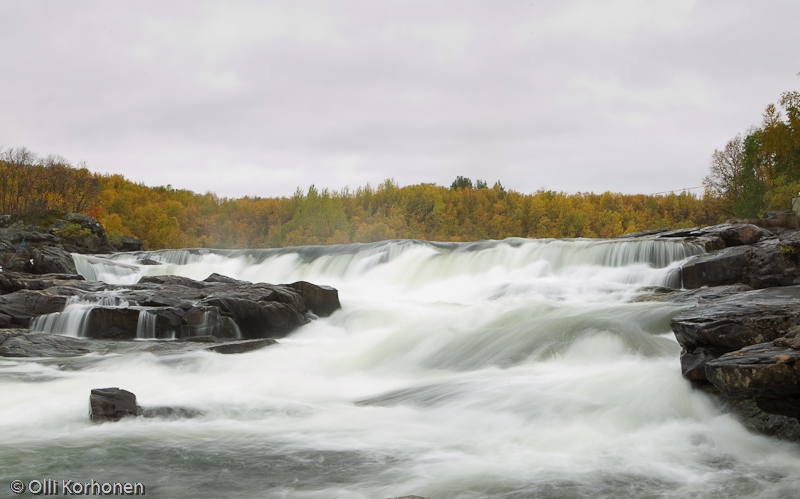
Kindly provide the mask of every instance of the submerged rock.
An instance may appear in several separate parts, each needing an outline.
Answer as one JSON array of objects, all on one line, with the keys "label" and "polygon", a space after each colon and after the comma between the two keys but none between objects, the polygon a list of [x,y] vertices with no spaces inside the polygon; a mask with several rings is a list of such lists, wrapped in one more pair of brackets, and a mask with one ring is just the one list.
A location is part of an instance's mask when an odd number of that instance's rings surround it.
[{"label": "submerged rock", "polygon": [[115,422],[127,417],[134,417],[141,416],[147,418],[184,419],[202,416],[202,412],[196,409],[183,407],[160,407],[144,408],[137,405],[136,395],[129,391],[114,387],[112,388],[92,389],[90,395],[90,418],[94,423]]}]

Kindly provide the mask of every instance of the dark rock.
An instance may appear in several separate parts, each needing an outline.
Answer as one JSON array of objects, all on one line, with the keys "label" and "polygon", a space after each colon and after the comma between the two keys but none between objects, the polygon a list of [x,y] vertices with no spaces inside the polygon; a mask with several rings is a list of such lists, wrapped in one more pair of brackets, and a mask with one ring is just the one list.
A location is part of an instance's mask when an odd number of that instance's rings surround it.
[{"label": "dark rock", "polygon": [[330,315],[335,311],[341,308],[337,290],[328,286],[319,286],[303,281],[299,281],[288,285],[288,286],[297,290],[300,292],[305,302],[305,306],[316,315],[320,317],[326,317]]},{"label": "dark rock", "polygon": [[159,289],[149,292],[131,294],[131,296],[138,304],[149,307],[178,307],[188,309],[192,307],[195,303],[208,295],[208,292],[181,284],[176,284],[172,285],[165,285]]},{"label": "dark rock", "polygon": [[100,239],[105,241],[106,235],[104,227],[94,218],[84,214],[76,213],[69,213],[64,217],[67,221],[78,225],[85,229],[87,229],[94,235]]},{"label": "dark rock", "polygon": [[631,300],[637,302],[644,302],[653,301],[679,303],[686,303],[699,304],[712,302],[720,298],[747,291],[753,291],[753,288],[744,284],[736,284],[732,285],[727,285],[711,287],[704,287],[692,289],[678,289],[659,286],[650,286],[641,288],[642,293]]},{"label": "dark rock", "polygon": [[140,311],[136,309],[115,307],[97,307],[92,309],[88,316],[86,330],[86,336],[89,338],[96,338],[120,340],[128,340],[136,338],[138,320]]},{"label": "dark rock", "polygon": [[241,285],[251,284],[251,282],[234,279],[217,273],[213,273],[207,277],[203,282],[212,283],[240,284]]},{"label": "dark rock", "polygon": [[154,266],[161,265],[162,263],[158,261],[146,258],[144,258],[136,261],[137,264],[141,265],[150,266]]},{"label": "dark rock", "polygon": [[783,287],[744,292],[722,298],[682,312],[672,319],[671,326],[680,344],[688,350],[703,346],[719,347],[731,351],[747,346],[774,340],[784,335],[800,322],[800,286]]},{"label": "dark rock", "polygon": [[222,354],[236,354],[249,352],[269,346],[277,343],[274,339],[266,338],[262,338],[260,339],[234,341],[230,341],[207,347],[206,350]]},{"label": "dark rock", "polygon": [[2,255],[2,270],[4,271],[26,273],[33,273],[33,256],[30,248],[25,247],[14,253],[9,252]]},{"label": "dark rock", "polygon": [[223,354],[243,353],[278,343],[273,339],[234,340],[230,341],[220,340],[214,341],[209,337],[186,338],[179,341],[159,341],[155,342],[139,341],[115,341],[72,337],[32,331],[25,329],[1,329],[0,334],[0,357],[35,358],[41,357],[60,358],[79,357],[89,353],[107,354],[111,353],[126,354],[146,352],[156,355],[178,354],[205,350]]},{"label": "dark rock", "polygon": [[682,287],[692,289],[704,286],[715,286],[749,282],[748,271],[753,250],[748,246],[739,246],[716,252],[694,256],[681,266]]},{"label": "dark rock", "polygon": [[722,243],[721,248],[733,247],[744,245],[750,245],[774,236],[774,234],[767,230],[752,224],[743,223],[729,224],[728,223],[701,228],[682,229],[662,232],[658,233],[656,237],[661,238],[718,238]]},{"label": "dark rock", "polygon": [[698,347],[691,351],[684,351],[680,358],[682,375],[691,381],[697,383],[708,383],[705,372],[705,367],[707,363],[719,357],[729,351],[725,349],[719,349],[703,347]]},{"label": "dark rock", "polygon": [[122,236],[119,241],[118,248],[121,251],[140,251],[144,250],[142,241],[138,239],[128,236]]},{"label": "dark rock", "polygon": [[33,248],[32,253],[33,266],[32,270],[34,274],[51,274],[55,273],[66,274],[77,274],[77,272],[73,258],[69,253],[57,247],[42,247],[38,248]]},{"label": "dark rock", "polygon": [[180,326],[178,338],[211,337],[225,339],[236,339],[240,337],[240,332],[234,320],[221,314],[219,308],[213,307],[196,306],[184,312],[183,319],[183,324]]},{"label": "dark rock", "polygon": [[706,364],[706,377],[724,396],[732,398],[753,398],[760,409],[766,412],[800,419],[800,350],[777,346],[771,343],[747,347],[724,355]]},{"label": "dark rock", "polygon": [[179,338],[178,341],[187,342],[210,343],[218,343],[220,339],[215,336],[211,335],[206,335],[202,336],[187,336]]},{"label": "dark rock", "polygon": [[649,236],[653,236],[665,233],[672,232],[672,229],[668,228],[662,228],[660,229],[654,229],[636,232],[635,233],[625,234],[617,237],[617,239],[623,239],[644,238]]},{"label": "dark rock", "polygon": [[778,238],[773,237],[748,246],[739,246],[692,257],[683,264],[681,268],[683,287],[692,289],[704,286],[715,286],[742,283],[757,289],[778,286],[785,286],[800,283],[800,231],[785,232]]},{"label": "dark rock", "polygon": [[756,397],[754,399],[758,407],[767,413],[780,415],[797,419],[800,419],[800,397],[760,398],[762,397]]},{"label": "dark rock", "polygon": [[205,287],[204,283],[190,278],[174,275],[159,275],[157,276],[144,276],[140,278],[139,283],[148,283],[175,286],[183,286],[193,288],[201,289]]},{"label": "dark rock", "polygon": [[[57,246],[61,243],[59,238],[43,230],[36,227],[29,226],[22,228],[14,228],[0,229],[0,252],[5,253],[14,253],[19,249],[20,251],[27,246]],[[23,239],[26,244],[23,245]]]},{"label": "dark rock", "polygon": [[6,294],[15,292],[23,289],[38,290],[42,290],[57,286],[73,281],[85,281],[82,275],[74,274],[45,274],[36,276],[24,273],[6,272],[0,272],[0,294]]},{"label": "dark rock", "polygon": [[0,228],[8,228],[20,220],[18,215],[0,214]]},{"label": "dark rock", "polygon": [[84,340],[67,336],[49,334],[34,332],[24,329],[9,329],[0,331],[0,356],[5,357],[58,357],[83,355],[98,350]]},{"label": "dark rock", "polygon": [[[716,357],[749,346],[769,342],[782,337],[794,329],[800,322],[800,285],[752,291],[746,291],[730,295],[723,293],[721,297],[708,301],[704,301],[696,306],[680,313],[672,319],[670,325],[682,349],[681,364],[683,375],[695,382],[704,382],[706,372],[705,365]],[[698,292],[697,296],[704,296]]]},{"label": "dark rock", "polygon": [[279,338],[285,336],[294,329],[307,321],[297,310],[283,303],[271,301],[255,301],[226,294],[222,296],[213,296],[204,300],[201,304],[218,307],[223,314],[232,318],[239,327],[244,338]]},{"label": "dark rock", "polygon": [[759,408],[755,400],[751,398],[741,398],[737,399],[727,398],[721,401],[725,409],[732,414],[746,427],[759,433],[790,441],[800,442],[800,420],[782,415],[768,413]]},{"label": "dark rock", "polygon": [[136,402],[136,396],[131,392],[117,388],[105,388],[101,389],[92,389],[90,394],[91,420],[96,423],[114,421],[118,421],[124,417],[132,416],[135,417],[140,413],[141,409]]},{"label": "dark rock", "polygon": [[0,296],[0,313],[8,317],[9,321],[5,324],[2,317],[0,317],[0,327],[20,326],[24,327],[28,327],[31,319],[41,315],[62,311],[66,303],[66,297],[57,295],[47,291],[30,290],[25,289]]},{"label": "dark rock", "polygon": [[800,328],[795,328],[790,330],[786,335],[773,341],[773,345],[793,349],[800,350]]}]

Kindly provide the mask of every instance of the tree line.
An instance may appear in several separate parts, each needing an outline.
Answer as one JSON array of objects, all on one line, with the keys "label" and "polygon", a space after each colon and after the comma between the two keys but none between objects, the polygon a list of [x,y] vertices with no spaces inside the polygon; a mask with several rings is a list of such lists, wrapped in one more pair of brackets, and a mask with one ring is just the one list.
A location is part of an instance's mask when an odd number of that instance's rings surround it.
[{"label": "tree line", "polygon": [[777,105],[767,106],[761,125],[735,137],[712,155],[709,175],[704,180],[705,192],[699,196],[687,192],[653,195],[630,195],[612,192],[571,194],[543,189],[527,195],[504,187],[499,181],[490,187],[486,181],[458,176],[449,187],[427,184],[400,186],[390,178],[379,185],[334,191],[311,186],[305,190],[298,188],[292,196],[275,198],[247,197],[232,199],[165,186],[150,187],[127,180],[122,175],[90,173],[84,165],[73,166],[56,155],[42,158],[23,148],[0,151],[0,209],[3,213],[42,218],[68,212],[83,212],[95,217],[104,225],[111,240],[126,235],[141,239],[148,249],[188,247],[257,248],[364,242],[392,239],[418,239],[444,241],[468,241],[514,237],[559,238],[608,238],[638,231],[666,227],[681,228],[718,223],[730,217],[756,218],[768,210],[788,209],[800,186],[800,92],[785,92]]},{"label": "tree line", "polygon": [[763,114],[761,125],[750,128],[744,135],[737,135],[720,150],[716,150],[712,156],[710,172],[704,181],[706,201],[724,216],[743,218],[755,218],[770,210],[781,210],[790,208],[792,198],[797,196],[800,191],[800,92],[791,91],[782,93],[777,105],[769,104]]}]

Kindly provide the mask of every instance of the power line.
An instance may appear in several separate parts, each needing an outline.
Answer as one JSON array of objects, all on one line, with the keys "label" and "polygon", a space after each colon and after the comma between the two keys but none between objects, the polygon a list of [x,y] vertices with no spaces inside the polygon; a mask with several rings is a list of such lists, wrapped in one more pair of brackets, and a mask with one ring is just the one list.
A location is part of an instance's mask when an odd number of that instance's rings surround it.
[{"label": "power line", "polygon": [[701,188],[705,187],[703,186],[698,186],[696,187],[690,187],[678,189],[667,191],[665,191],[649,194],[650,196],[654,195],[670,193],[688,191]]}]

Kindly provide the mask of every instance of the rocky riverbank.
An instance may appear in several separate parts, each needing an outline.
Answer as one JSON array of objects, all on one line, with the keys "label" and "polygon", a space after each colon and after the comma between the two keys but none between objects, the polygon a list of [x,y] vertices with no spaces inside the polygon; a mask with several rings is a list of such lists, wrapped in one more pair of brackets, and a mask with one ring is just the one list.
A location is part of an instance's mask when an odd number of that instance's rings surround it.
[{"label": "rocky riverbank", "polygon": [[[339,308],[338,292],[334,289],[300,281],[285,285],[254,284],[214,274],[202,281],[175,276],[144,277],[133,285],[114,285],[86,280],[77,274],[71,253],[100,253],[118,250],[142,250],[141,242],[128,237],[113,244],[108,240],[101,224],[87,215],[69,214],[52,222],[46,228],[28,225],[8,215],[0,215],[0,252],[3,256],[3,270],[0,274],[0,356],[29,357],[67,357],[92,352],[102,353],[140,351],[162,353],[204,350],[226,353],[242,352],[270,344],[317,316],[327,316]],[[139,343],[128,341],[135,339],[174,339],[182,341],[157,343]],[[73,336],[52,335],[53,331]]]},{"label": "rocky riverbank", "polygon": [[748,426],[758,431],[800,442],[800,261],[800,230],[789,227],[773,227],[769,230],[750,224],[740,223],[677,231],[654,231],[633,236],[644,238],[684,238],[703,243],[709,253],[690,258],[680,267],[682,287],[691,290],[671,293],[665,298],[673,301],[695,304],[672,319],[671,327],[682,348],[681,373],[698,388],[713,393]]},{"label": "rocky riverbank", "polygon": [[[177,339],[194,343],[281,338],[316,316],[327,316],[340,307],[337,290],[301,281],[286,285],[253,284],[213,274],[203,281],[175,276],[143,277],[136,285],[114,285],[84,280],[80,275],[50,274],[39,276],[4,271],[0,277],[0,328],[31,328],[22,335],[18,330],[0,332],[0,356],[47,356],[95,351],[116,351],[128,349],[91,340]],[[190,344],[147,347],[157,350],[184,350],[201,348],[214,351],[244,349],[242,341],[224,347],[209,344],[199,347]],[[53,332],[70,333],[78,338],[55,336]]]}]

